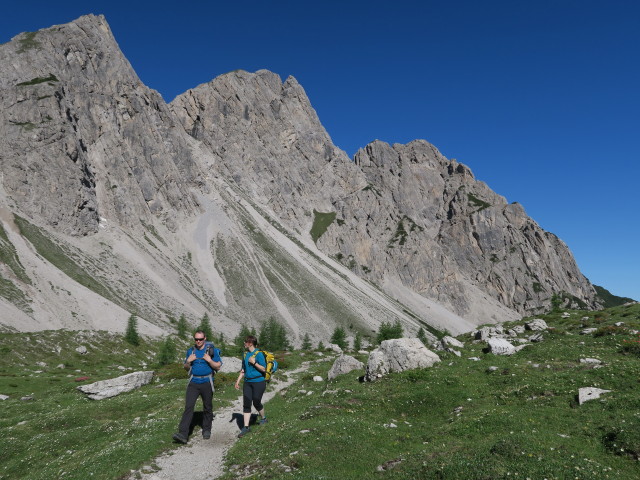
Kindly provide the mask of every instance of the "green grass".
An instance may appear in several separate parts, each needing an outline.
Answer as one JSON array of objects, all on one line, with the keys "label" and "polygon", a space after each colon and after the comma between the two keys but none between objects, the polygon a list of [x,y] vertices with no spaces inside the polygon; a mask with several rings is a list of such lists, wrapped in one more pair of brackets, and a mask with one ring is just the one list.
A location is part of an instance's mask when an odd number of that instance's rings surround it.
[{"label": "green grass", "polygon": [[425,230],[421,226],[417,225],[412,219],[405,215],[399,220],[396,229],[396,231],[393,236],[388,243],[387,248],[394,248],[395,244],[402,246],[407,242],[408,235],[416,230],[421,231]]},{"label": "green grass", "polygon": [[75,281],[104,297],[125,308],[130,307],[107,287],[86,271],[58,244],[45,235],[41,229],[19,216],[15,215],[15,221],[19,228],[21,233],[35,248],[40,255]]},{"label": "green grass", "polygon": [[491,204],[480,199],[476,197],[473,194],[469,193],[467,194],[469,206],[478,207],[478,209],[473,213],[476,213],[484,209],[488,208],[492,206]]},{"label": "green grass", "polygon": [[317,243],[317,241],[326,231],[336,218],[336,212],[331,212],[325,213],[319,212],[314,209],[313,211],[314,215],[314,221],[311,229],[310,234],[314,242]]},{"label": "green grass", "polygon": [[10,241],[1,223],[0,226],[0,262],[8,266],[19,279],[30,286],[32,283],[19,259],[14,245]]},{"label": "green grass", "polygon": [[49,82],[57,82],[59,81],[57,77],[53,74],[49,74],[49,76],[45,77],[37,77],[29,81],[23,82],[16,84],[16,86],[28,86]]},{"label": "green grass", "polygon": [[[154,357],[159,348],[158,343],[146,341],[136,348],[124,341],[123,336],[105,332],[74,332],[61,330],[32,333],[0,334],[0,393],[11,396],[0,403],[0,428],[3,433],[0,470],[0,479],[47,479],[57,478],[84,479],[88,478],[105,479],[121,478],[131,470],[146,465],[161,452],[175,448],[171,438],[182,414],[187,376],[181,365],[181,360],[188,345],[177,340],[176,363],[154,370]],[[134,371],[151,369],[157,372],[152,383],[137,390],[109,399],[97,401],[89,400],[75,388],[80,385],[118,376]],[[233,385],[237,374],[219,374],[216,378],[216,392],[214,396],[214,409],[218,409],[239,396]],[[88,354],[80,355],[74,349],[81,345],[87,346]],[[29,401],[19,400],[26,395],[34,398]],[[91,378],[80,382],[75,379],[87,376]],[[36,365],[36,361],[47,363],[45,367]],[[118,366],[126,367],[124,372]]]},{"label": "green grass", "polygon": [[38,32],[25,32],[18,40],[20,46],[17,51],[17,53],[23,53],[28,50],[40,47],[40,43],[35,39]]},{"label": "green grass", "polygon": [[[269,426],[240,441],[228,453],[226,479],[252,473],[249,478],[342,479],[380,478],[461,479],[527,478],[635,479],[640,477],[640,401],[638,394],[640,356],[623,350],[624,342],[639,340],[628,331],[640,328],[640,304],[598,312],[572,312],[571,317],[564,319],[558,314],[542,316],[552,328],[544,334],[545,341],[527,347],[512,357],[501,357],[483,353],[484,343],[472,344],[469,336],[463,337],[467,345],[460,359],[448,353],[440,355],[443,361],[433,368],[390,375],[374,383],[357,383],[355,371],[328,384],[312,382],[313,375],[325,375],[331,363],[316,364],[301,381],[269,403]],[[612,392],[578,407],[576,399],[578,388],[592,385]],[[626,324],[609,335],[588,336],[578,335],[584,325],[608,327],[620,321]],[[602,369],[580,364],[579,358],[593,357],[604,361]],[[467,358],[476,356],[482,359],[476,362]],[[301,388],[314,394],[300,393]]]}]

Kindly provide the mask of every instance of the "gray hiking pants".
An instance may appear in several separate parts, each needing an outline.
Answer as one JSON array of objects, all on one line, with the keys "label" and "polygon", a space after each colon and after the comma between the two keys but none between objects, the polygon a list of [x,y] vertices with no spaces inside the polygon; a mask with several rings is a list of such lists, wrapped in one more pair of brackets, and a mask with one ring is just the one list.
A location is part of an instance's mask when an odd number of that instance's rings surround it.
[{"label": "gray hiking pants", "polygon": [[213,394],[211,385],[208,381],[205,383],[199,383],[189,382],[186,393],[185,403],[185,407],[179,427],[179,433],[183,435],[187,439],[194,412],[194,409],[198,396],[202,396],[203,406],[203,416],[202,431],[211,431],[213,417],[212,410],[212,396]]}]

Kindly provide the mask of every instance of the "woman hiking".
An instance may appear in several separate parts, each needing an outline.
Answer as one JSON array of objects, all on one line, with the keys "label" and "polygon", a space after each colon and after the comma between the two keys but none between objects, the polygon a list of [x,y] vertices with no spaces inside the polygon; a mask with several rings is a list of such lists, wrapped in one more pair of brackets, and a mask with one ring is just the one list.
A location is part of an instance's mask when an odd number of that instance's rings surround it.
[{"label": "woman hiking", "polygon": [[242,368],[234,387],[239,391],[240,385],[240,381],[244,376],[243,395],[243,417],[244,423],[238,437],[241,437],[250,432],[249,424],[251,416],[251,407],[252,403],[261,418],[259,423],[263,424],[267,423],[264,407],[261,401],[266,388],[265,374],[266,370],[266,360],[264,355],[261,351],[256,351],[257,343],[257,337],[250,335],[245,338],[244,347],[247,351],[244,355]]}]

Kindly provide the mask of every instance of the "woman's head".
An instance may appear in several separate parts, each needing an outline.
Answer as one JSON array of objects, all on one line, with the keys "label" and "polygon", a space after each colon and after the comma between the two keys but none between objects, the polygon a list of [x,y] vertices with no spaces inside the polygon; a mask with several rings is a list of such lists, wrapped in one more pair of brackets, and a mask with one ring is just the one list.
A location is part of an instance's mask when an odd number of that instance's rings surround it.
[{"label": "woman's head", "polygon": [[245,338],[245,344],[248,344],[253,346],[256,347],[258,343],[256,337],[252,335],[250,335]]}]

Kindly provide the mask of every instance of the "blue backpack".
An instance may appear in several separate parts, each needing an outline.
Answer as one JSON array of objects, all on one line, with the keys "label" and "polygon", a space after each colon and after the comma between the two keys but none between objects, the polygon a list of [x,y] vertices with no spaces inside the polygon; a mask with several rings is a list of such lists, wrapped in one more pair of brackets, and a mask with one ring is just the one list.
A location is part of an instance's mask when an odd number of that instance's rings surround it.
[{"label": "blue backpack", "polygon": [[[223,363],[220,349],[214,346],[213,342],[206,341],[204,346],[205,350],[205,353],[209,355],[213,359],[216,355],[220,357],[221,364]],[[213,377],[217,371],[213,370],[212,374],[206,376],[208,377],[213,391],[215,391]],[[194,353],[195,345],[187,351],[187,357]],[[190,368],[188,373],[189,377],[189,383],[193,378],[192,369]]]}]

